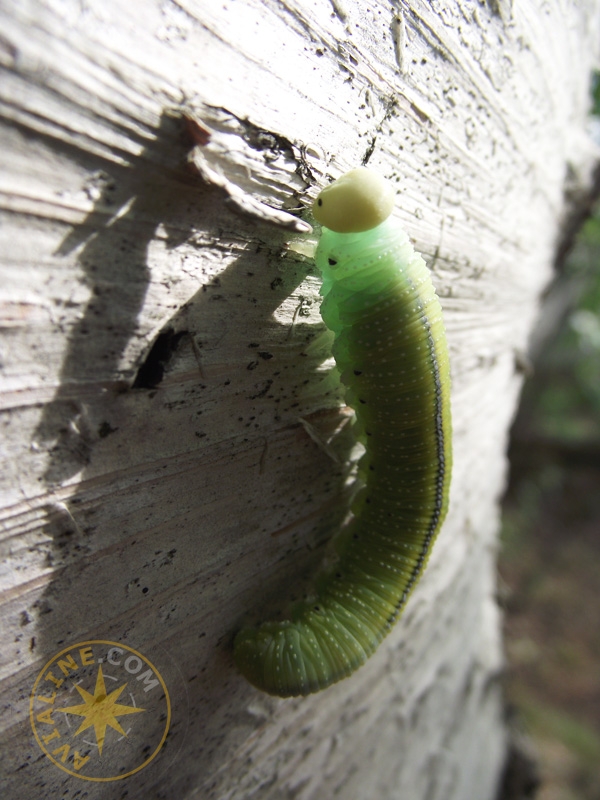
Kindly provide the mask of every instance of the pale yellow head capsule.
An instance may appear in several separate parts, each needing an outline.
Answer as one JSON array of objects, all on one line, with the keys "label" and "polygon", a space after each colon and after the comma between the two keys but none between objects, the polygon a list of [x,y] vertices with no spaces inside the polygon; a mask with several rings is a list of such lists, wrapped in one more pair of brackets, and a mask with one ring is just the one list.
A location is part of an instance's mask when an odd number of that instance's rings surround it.
[{"label": "pale yellow head capsule", "polygon": [[380,175],[363,166],[350,171],[339,178],[320,192],[313,206],[313,216],[322,225],[338,233],[358,233],[375,228],[391,215],[394,206],[395,194],[391,184]]}]

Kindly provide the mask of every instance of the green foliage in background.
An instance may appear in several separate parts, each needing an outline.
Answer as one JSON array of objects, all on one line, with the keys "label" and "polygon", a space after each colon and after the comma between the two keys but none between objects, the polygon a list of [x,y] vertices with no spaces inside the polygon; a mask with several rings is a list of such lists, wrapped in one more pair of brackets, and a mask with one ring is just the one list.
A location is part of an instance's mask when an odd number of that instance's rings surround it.
[{"label": "green foliage in background", "polygon": [[600,116],[600,72],[595,72],[592,77],[592,96],[593,102],[592,111],[592,115],[596,116]]},{"label": "green foliage in background", "polygon": [[[501,584],[504,588],[506,645],[509,663],[507,697],[518,708],[537,752],[542,781],[539,800],[598,800],[600,794],[600,606],[598,599],[600,570],[600,208],[596,210],[581,229],[575,245],[549,293],[541,328],[556,330],[552,337],[543,342],[529,379],[526,383],[511,443],[511,480],[504,504],[503,525],[503,549],[500,560]],[[594,75],[592,87],[594,114],[600,116],[600,73]]]},{"label": "green foliage in background", "polygon": [[530,405],[530,424],[538,436],[554,437],[572,442],[580,440],[600,440],[600,211],[598,211],[585,223],[573,252],[568,259],[555,291],[565,291],[576,298],[555,339],[546,347],[535,369],[535,379],[526,389],[523,402]]}]

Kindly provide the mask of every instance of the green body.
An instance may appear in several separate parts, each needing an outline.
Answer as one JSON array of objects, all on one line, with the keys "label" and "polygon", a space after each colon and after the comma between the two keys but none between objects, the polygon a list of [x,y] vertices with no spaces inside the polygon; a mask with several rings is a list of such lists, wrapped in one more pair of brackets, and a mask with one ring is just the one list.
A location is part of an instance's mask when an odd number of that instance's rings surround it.
[{"label": "green body", "polygon": [[451,433],[448,355],[440,305],[423,259],[414,250],[405,233],[391,219],[363,233],[339,234],[324,228],[315,259],[323,277],[322,319],[335,333],[333,352],[347,389],[346,400],[355,410],[357,436],[366,448],[358,473],[364,484],[352,506],[354,518],[338,538],[339,563],[318,581],[316,600],[299,605],[290,621],[263,623],[259,628],[241,630],[234,643],[236,664],[252,684],[269,693],[282,696],[303,695],[317,691],[351,674],[371,655],[395,622],[422,572],[447,509],[451,467]]}]

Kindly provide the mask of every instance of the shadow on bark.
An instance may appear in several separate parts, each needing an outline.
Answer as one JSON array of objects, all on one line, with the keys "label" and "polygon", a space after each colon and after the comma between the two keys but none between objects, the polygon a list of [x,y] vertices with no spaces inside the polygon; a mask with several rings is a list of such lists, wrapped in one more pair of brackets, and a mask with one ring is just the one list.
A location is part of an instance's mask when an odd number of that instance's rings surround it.
[{"label": "shadow on bark", "polygon": [[[306,264],[281,257],[286,235],[240,220],[242,254],[217,277],[208,282],[166,322],[129,381],[117,380],[121,359],[135,331],[150,279],[148,251],[160,225],[171,249],[191,239],[189,220],[218,243],[219,229],[205,220],[214,219],[220,194],[189,181],[181,167],[184,153],[174,121],[165,116],[149,152],[142,154],[130,171],[118,170],[106,178],[100,206],[60,247],[64,255],[81,247],[80,262],[93,295],[73,333],[61,373],[62,387],[46,411],[38,428],[39,439],[55,441],[45,478],[52,491],[81,471],[81,480],[59,509],[49,506],[47,534],[53,539],[47,561],[55,569],[44,594],[26,614],[25,625],[35,617],[38,627],[30,648],[42,659],[50,659],[69,644],[96,638],[140,646],[169,677],[174,718],[157,767],[144,769],[128,787],[128,797],[147,796],[161,781],[179,796],[226,758],[256,724],[246,710],[248,693],[255,692],[232,669],[230,646],[233,633],[249,612],[276,613],[301,592],[322,557],[322,547],[344,517],[348,453],[353,444],[348,427],[335,446],[341,460],[338,466],[312,441],[298,419],[304,414],[328,436],[343,418],[335,388],[321,413],[324,394],[319,388],[306,400],[324,355],[304,352],[320,328],[299,321],[289,330],[274,319],[274,312],[305,278]],[[319,499],[308,494],[299,502],[290,500],[298,470],[309,468],[324,485]],[[257,528],[265,508],[276,509],[274,530]],[[239,692],[240,716],[233,720],[223,698]],[[251,579],[237,586],[238,562],[247,557]],[[174,774],[170,766],[182,747],[188,771]],[[252,340],[240,342],[235,322],[243,315]],[[210,609],[228,607],[221,617],[233,621],[225,631]],[[99,355],[96,338],[108,339],[112,344]],[[123,436],[113,436],[120,428],[131,433],[131,446]],[[172,165],[157,177],[154,163],[168,164]],[[252,293],[258,281],[262,287],[260,303]],[[143,531],[133,518],[144,510]],[[116,212],[107,216],[107,193]],[[290,451],[289,427],[298,441]],[[140,760],[134,747],[127,758]]]}]

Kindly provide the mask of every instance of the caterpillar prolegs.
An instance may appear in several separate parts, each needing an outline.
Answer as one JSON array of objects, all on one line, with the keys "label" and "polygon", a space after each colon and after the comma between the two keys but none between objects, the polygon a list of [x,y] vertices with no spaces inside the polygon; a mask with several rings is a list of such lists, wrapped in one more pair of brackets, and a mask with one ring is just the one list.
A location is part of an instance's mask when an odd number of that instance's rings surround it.
[{"label": "caterpillar prolegs", "polygon": [[358,437],[366,448],[358,470],[364,484],[352,506],[352,519],[338,540],[339,559],[333,569],[318,578],[316,599],[298,605],[289,620],[266,622],[254,629],[242,629],[235,638],[234,655],[237,666],[252,684],[270,694],[284,696],[305,695],[322,689],[351,674],[374,652],[401,612],[424,567],[447,510],[451,467],[451,436],[449,363],[441,309],[423,258],[415,252],[405,232],[390,217],[395,193],[378,174],[361,167],[346,174],[319,193],[312,212],[323,228],[315,259],[323,278],[321,312],[325,324],[336,334],[332,351],[347,389],[346,400],[356,413]]}]

